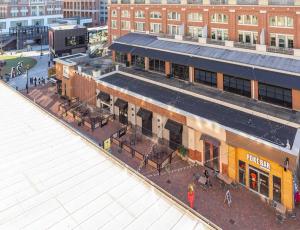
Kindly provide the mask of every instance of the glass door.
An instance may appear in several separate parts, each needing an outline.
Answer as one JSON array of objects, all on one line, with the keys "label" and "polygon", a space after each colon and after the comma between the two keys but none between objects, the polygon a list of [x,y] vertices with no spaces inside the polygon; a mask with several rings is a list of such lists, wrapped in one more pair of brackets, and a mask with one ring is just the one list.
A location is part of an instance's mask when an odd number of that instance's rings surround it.
[{"label": "glass door", "polygon": [[239,183],[243,185],[246,185],[246,177],[245,172],[246,166],[245,162],[239,160]]},{"label": "glass door", "polygon": [[255,190],[253,191],[258,191],[258,182],[257,184],[258,177],[258,173],[257,171],[252,169],[251,167],[249,170],[249,185],[250,189]]},{"label": "glass door", "polygon": [[263,195],[267,197],[269,197],[269,177],[267,175],[260,173],[259,176],[259,192]]}]

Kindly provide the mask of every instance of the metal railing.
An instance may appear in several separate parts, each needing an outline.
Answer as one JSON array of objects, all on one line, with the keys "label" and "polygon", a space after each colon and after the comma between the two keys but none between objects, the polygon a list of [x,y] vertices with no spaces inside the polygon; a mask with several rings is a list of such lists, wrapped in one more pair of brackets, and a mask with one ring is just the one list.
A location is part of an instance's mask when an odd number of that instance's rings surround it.
[{"label": "metal railing", "polygon": [[220,40],[208,39],[207,40],[207,44],[211,44],[216,45],[225,46],[225,41]]},{"label": "metal railing", "polygon": [[145,0],[135,0],[135,2],[134,0],[135,4],[145,4]]},{"label": "metal railing", "polygon": [[269,0],[268,3],[268,5],[294,5],[294,0]]},{"label": "metal railing", "polygon": [[150,4],[161,4],[161,0],[150,0]]},{"label": "metal railing", "polygon": [[187,4],[203,4],[203,0],[187,0]]},{"label": "metal railing", "polygon": [[213,5],[227,5],[228,4],[228,0],[210,0],[210,4]]},{"label": "metal railing", "polygon": [[267,46],[267,52],[277,53],[289,55],[294,55],[294,49],[290,48],[286,48],[278,47],[269,46],[268,48]]},{"label": "metal railing", "polygon": [[258,2],[260,1],[256,0],[237,0],[237,5],[258,5]]},{"label": "metal railing", "polygon": [[121,4],[130,4],[130,0],[121,0]]},{"label": "metal railing", "polygon": [[239,48],[245,49],[256,50],[256,48],[255,44],[240,42],[234,42],[234,47]]},{"label": "metal railing", "polygon": [[167,0],[167,4],[181,4],[181,0]]}]

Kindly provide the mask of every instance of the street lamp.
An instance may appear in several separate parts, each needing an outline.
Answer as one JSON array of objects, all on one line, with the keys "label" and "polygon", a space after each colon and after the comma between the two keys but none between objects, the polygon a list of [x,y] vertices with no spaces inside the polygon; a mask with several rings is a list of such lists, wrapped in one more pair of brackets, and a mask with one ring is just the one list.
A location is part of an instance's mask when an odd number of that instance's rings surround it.
[{"label": "street lamp", "polygon": [[26,68],[26,85],[27,95],[29,92],[29,88],[28,81],[28,77],[29,65],[27,65]]},{"label": "street lamp", "polygon": [[40,38],[41,47],[40,52],[40,56],[43,56],[42,46],[42,42],[43,36],[41,33],[41,40]]}]

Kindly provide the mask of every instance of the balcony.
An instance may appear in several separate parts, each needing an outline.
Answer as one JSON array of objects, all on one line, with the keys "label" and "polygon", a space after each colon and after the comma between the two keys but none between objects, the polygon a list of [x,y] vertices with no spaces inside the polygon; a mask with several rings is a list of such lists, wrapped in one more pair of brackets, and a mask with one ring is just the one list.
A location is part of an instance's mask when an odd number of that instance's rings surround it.
[{"label": "balcony", "polygon": [[187,0],[187,4],[203,4],[203,0]]},{"label": "balcony", "polygon": [[221,46],[225,46],[225,41],[221,40],[207,39],[207,44],[217,45]]},{"label": "balcony", "polygon": [[281,54],[290,55],[294,55],[294,49],[290,48],[286,48],[278,47],[269,46],[268,48],[267,46],[267,52],[277,53]]},{"label": "balcony", "polygon": [[194,37],[189,35],[185,36],[183,36],[183,41],[189,41],[194,42],[198,42],[199,37],[198,39],[198,37]]},{"label": "balcony", "polygon": [[269,0],[268,3],[268,5],[294,5],[294,0]]},{"label": "balcony", "polygon": [[167,0],[167,4],[181,4],[181,0]]},{"label": "balcony", "polygon": [[248,49],[252,50],[256,50],[256,48],[255,44],[240,42],[234,42],[234,47],[237,48]]},{"label": "balcony", "polygon": [[259,0],[237,0],[237,5],[258,5]]},{"label": "balcony", "polygon": [[228,4],[228,0],[210,0],[210,4],[213,5],[227,5]]}]

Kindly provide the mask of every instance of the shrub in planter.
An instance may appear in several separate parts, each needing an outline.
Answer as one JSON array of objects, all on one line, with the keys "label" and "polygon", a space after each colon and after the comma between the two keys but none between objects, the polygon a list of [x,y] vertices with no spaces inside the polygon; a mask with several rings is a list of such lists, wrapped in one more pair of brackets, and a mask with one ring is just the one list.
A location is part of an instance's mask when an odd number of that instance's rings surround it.
[{"label": "shrub in planter", "polygon": [[180,147],[179,145],[178,151],[180,155],[182,158],[186,158],[187,156],[188,151],[182,144]]}]

